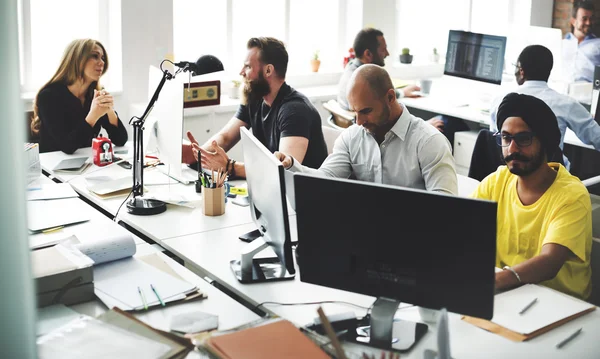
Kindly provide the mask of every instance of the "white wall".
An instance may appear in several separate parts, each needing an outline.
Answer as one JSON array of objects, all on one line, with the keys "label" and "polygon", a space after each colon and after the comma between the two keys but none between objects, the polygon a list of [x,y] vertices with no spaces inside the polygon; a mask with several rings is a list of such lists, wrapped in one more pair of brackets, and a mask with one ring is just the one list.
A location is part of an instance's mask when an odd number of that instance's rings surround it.
[{"label": "white wall", "polygon": [[4,154],[2,163],[3,175],[0,184],[0,239],[0,286],[2,293],[0,308],[0,349],[2,358],[36,358],[35,333],[35,312],[33,281],[31,274],[26,222],[25,193],[25,159],[23,148],[25,133],[22,102],[20,98],[18,48],[17,17],[17,1],[1,1],[0,6],[0,51],[3,55],[3,84],[0,89],[0,130],[2,137],[0,144],[0,153]]}]

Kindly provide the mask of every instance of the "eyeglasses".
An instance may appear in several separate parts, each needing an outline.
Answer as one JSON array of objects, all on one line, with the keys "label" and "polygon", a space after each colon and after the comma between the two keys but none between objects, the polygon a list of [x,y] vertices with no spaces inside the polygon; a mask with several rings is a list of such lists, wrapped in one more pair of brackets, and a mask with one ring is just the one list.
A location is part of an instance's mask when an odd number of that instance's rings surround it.
[{"label": "eyeglasses", "polygon": [[521,132],[514,135],[507,134],[499,132],[493,135],[495,137],[497,145],[503,147],[508,147],[512,143],[513,139],[518,147],[526,147],[532,144],[533,138],[536,135],[532,132]]}]

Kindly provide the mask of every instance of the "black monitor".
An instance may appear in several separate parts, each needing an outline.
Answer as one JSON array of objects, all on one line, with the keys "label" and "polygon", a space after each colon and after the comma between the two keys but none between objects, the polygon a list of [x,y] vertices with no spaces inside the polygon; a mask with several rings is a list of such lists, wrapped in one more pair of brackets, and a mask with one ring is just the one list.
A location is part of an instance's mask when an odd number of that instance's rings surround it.
[{"label": "black monitor", "polygon": [[[389,348],[392,333],[379,328],[375,331],[376,325],[391,329],[393,317],[401,301],[430,309],[445,308],[449,311],[487,319],[492,319],[495,285],[496,234],[497,203],[493,202],[452,196],[401,187],[296,174],[294,179],[296,198],[296,209],[299,250],[298,263],[301,281],[378,297],[371,315],[371,344]],[[383,311],[377,308],[380,301],[384,304]],[[373,338],[376,332],[384,335]]]},{"label": "black monitor", "polygon": [[501,84],[506,46],[506,37],[490,35],[454,30],[450,30],[449,33],[444,74],[468,79],[497,84]]},{"label": "black monitor", "polygon": [[[260,232],[261,236],[247,245],[241,253],[241,258],[230,262],[232,270],[240,282],[245,283],[261,282],[275,280],[293,279],[295,274],[291,243],[289,220],[285,192],[284,168],[279,160],[259,141],[247,130],[247,129],[242,127],[241,134],[251,215]],[[272,258],[254,258],[254,256],[263,250],[270,246],[278,257]]]}]

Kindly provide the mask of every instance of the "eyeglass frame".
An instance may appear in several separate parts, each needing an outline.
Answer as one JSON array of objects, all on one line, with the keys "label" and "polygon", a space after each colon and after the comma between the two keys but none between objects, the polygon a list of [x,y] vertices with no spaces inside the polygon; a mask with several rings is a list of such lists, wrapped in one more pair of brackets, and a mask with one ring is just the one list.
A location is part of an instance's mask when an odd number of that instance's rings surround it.
[{"label": "eyeglass frame", "polygon": [[[523,131],[513,135],[508,134],[500,132],[495,133],[493,136],[496,140],[496,144],[500,147],[509,147],[514,140],[516,144],[520,148],[529,147],[533,142],[533,138],[537,135],[531,131]],[[505,145],[502,144],[505,137],[509,138],[511,140]],[[530,137],[523,140],[516,139],[520,134],[523,139],[523,135]],[[529,143],[519,143],[524,141]]]}]

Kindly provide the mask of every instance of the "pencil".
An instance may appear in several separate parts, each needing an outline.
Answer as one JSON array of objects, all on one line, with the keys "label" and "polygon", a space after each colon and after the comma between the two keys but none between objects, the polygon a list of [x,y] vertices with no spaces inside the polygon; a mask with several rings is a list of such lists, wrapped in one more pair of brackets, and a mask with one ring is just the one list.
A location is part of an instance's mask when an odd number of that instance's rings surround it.
[{"label": "pencil", "polygon": [[50,228],[40,231],[43,233],[49,233],[58,231],[63,229],[65,227],[63,226],[58,226],[56,227]]},{"label": "pencil", "polygon": [[146,299],[144,294],[141,288],[138,285],[138,292],[142,300],[144,307],[145,310],[148,310],[148,307]]},{"label": "pencil", "polygon": [[165,304],[158,293],[155,287],[151,284],[150,285],[150,286],[152,290],[155,294],[161,305],[161,306],[165,306]]},{"label": "pencil", "polygon": [[317,310],[319,316],[323,327],[326,333],[335,349],[336,353],[336,357],[340,359],[347,359],[344,350],[343,350],[339,341],[332,326],[321,307],[320,306]]}]

